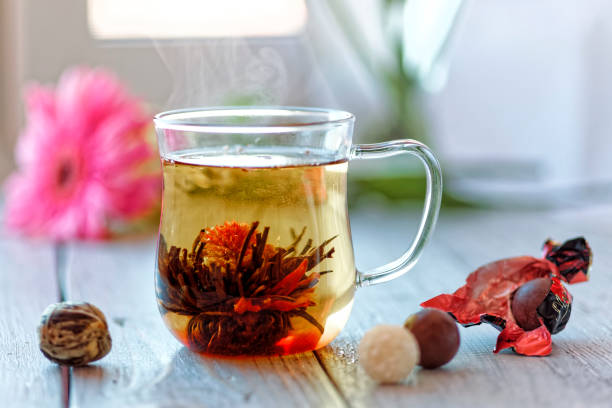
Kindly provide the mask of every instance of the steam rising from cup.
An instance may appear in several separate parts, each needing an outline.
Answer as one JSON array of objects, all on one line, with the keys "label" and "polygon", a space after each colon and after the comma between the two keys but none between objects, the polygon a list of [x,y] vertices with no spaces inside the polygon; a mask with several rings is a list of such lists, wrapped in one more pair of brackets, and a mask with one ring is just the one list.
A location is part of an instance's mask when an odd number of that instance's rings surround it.
[{"label": "steam rising from cup", "polygon": [[281,54],[272,46],[253,44],[244,39],[216,39],[166,44],[156,41],[156,47],[172,77],[173,88],[166,105],[167,110],[195,106],[244,105],[281,105],[287,103],[288,83],[287,67]]}]

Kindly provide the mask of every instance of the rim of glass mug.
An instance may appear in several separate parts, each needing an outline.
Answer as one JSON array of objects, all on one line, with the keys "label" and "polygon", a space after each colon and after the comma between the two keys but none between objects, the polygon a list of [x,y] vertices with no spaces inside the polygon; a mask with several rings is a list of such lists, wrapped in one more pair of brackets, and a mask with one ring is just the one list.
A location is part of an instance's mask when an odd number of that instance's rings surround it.
[{"label": "rim of glass mug", "polygon": [[[342,110],[308,107],[286,106],[219,106],[217,107],[187,108],[165,111],[154,116],[154,122],[157,127],[170,130],[215,133],[250,133],[254,134],[267,133],[286,133],[298,131],[327,129],[331,126],[350,124],[356,119],[352,113]],[[285,119],[285,121],[280,120],[276,123],[260,123],[254,122],[230,123],[219,120],[230,116],[254,119],[272,118]],[[321,116],[318,120],[302,122],[294,122],[300,115],[305,117],[312,116]]]}]

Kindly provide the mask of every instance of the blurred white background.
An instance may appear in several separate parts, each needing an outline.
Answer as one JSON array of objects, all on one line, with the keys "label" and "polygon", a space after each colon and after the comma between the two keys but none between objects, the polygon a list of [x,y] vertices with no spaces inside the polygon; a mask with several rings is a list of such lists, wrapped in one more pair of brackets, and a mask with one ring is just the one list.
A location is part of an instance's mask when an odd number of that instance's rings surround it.
[{"label": "blurred white background", "polygon": [[[421,21],[404,12],[405,2],[367,0],[357,3],[344,0],[282,2],[282,10],[271,0],[256,8],[248,0],[224,2],[156,1],[113,2],[70,0],[0,0],[0,137],[1,149],[0,180],[12,167],[12,148],[22,122],[20,96],[23,85],[31,80],[53,84],[65,68],[74,65],[104,66],[113,71],[138,95],[150,104],[152,111],[178,106],[248,102],[327,106],[353,111],[358,117],[358,140],[391,136],[383,131],[390,117],[409,115],[415,132],[407,136],[426,138],[442,159],[447,175],[456,176],[455,190],[463,194],[524,197],[572,195],[575,187],[594,186],[608,192],[612,179],[612,81],[612,26],[612,4],[606,1],[532,0],[434,1],[407,0],[406,5],[427,5],[426,14],[435,17],[436,7],[460,8],[449,38],[437,57],[433,81],[425,75],[417,78],[411,96],[417,107],[408,112],[397,107],[388,83],[384,83],[385,73],[393,69],[394,40],[409,32],[420,41],[428,32],[406,28],[406,22]],[[191,25],[178,26],[170,22],[191,15]],[[155,41],[139,36],[135,27],[146,33],[158,37]],[[181,8],[187,12],[164,13],[164,7]],[[159,25],[159,17],[167,16],[169,29]],[[425,122],[425,134],[420,130],[419,117]],[[202,34],[198,34],[197,20],[202,19]],[[140,16],[139,25],[125,23]],[[247,12],[236,12],[241,7],[250,7]],[[244,21],[255,22],[245,28]],[[407,134],[393,134],[397,139]]]},{"label": "blurred white background", "polygon": [[437,149],[450,165],[463,166],[486,162],[497,167],[500,173],[520,172],[519,178],[538,181],[537,187],[524,183],[523,188],[527,191],[544,186],[545,193],[564,187],[579,186],[603,187],[612,198],[612,191],[609,187],[612,180],[612,79],[612,2],[598,0],[583,2],[545,0],[535,2],[526,0],[509,3],[503,1],[469,2],[454,38],[448,81],[442,91],[426,96],[430,118],[429,122]]}]

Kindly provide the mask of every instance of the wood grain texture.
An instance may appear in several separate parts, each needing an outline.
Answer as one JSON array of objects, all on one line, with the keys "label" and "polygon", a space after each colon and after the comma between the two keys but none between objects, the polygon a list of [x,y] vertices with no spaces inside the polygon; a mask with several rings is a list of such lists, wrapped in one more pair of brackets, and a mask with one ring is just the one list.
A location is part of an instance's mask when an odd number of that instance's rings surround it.
[{"label": "wood grain texture", "polygon": [[[173,338],[163,324],[156,307],[153,283],[154,244],[151,240],[72,245],[68,249],[65,292],[70,299],[91,301],[105,311],[113,338],[113,350],[106,358],[87,367],[72,370],[70,406],[77,407],[109,407],[278,406],[321,406],[518,407],[608,407],[612,398],[612,297],[612,208],[603,207],[586,210],[565,210],[534,213],[516,213],[500,211],[459,211],[443,213],[433,240],[414,270],[394,282],[358,290],[351,319],[339,338],[319,352],[280,358],[237,359],[201,357],[185,349]],[[508,351],[495,356],[492,352],[498,332],[488,325],[460,329],[463,343],[454,361],[440,370],[418,370],[406,384],[379,386],[369,380],[358,363],[357,346],[364,332],[379,323],[399,323],[419,308],[417,304],[439,293],[454,291],[474,268],[496,259],[526,254],[539,255],[542,242],[548,237],[564,240],[579,235],[587,236],[595,254],[590,282],[568,286],[574,298],[572,316],[566,330],[554,336],[553,354],[542,358],[521,357]],[[38,350],[35,328],[44,306],[57,300],[58,288],[55,281],[53,249],[47,244],[11,238],[0,233],[0,283],[3,289],[0,305],[0,406],[31,407],[62,407],[60,368],[44,359]],[[418,210],[391,214],[379,209],[354,214],[352,221],[357,263],[362,269],[377,266],[399,255],[415,229]]]},{"label": "wood grain texture", "polygon": [[[456,212],[443,215],[433,240],[415,269],[392,283],[358,290],[352,316],[346,328],[335,342],[317,353],[336,384],[352,406],[401,406],[438,407],[443,406],[472,407],[476,406],[517,407],[555,406],[574,407],[608,407],[612,398],[612,321],[608,318],[612,305],[612,298],[609,294],[612,287],[612,224],[612,209],[602,209],[599,213],[574,211],[522,214],[474,211]],[[461,329],[462,343],[459,353],[451,363],[439,370],[418,370],[406,384],[391,386],[378,386],[369,380],[358,363],[357,345],[364,332],[378,323],[401,324],[406,317],[417,310],[420,302],[442,292],[452,292],[462,284],[467,274],[482,264],[501,258],[527,254],[538,255],[543,241],[550,236],[561,241],[583,233],[592,244],[595,255],[591,282],[568,287],[574,296],[573,315],[565,331],[553,337],[553,354],[543,358],[522,357],[507,350],[495,356],[492,352],[498,332],[487,325]],[[360,214],[353,221],[358,266],[367,267],[375,266],[398,255],[407,241],[403,236],[414,230],[414,225],[401,214],[374,215]]]},{"label": "wood grain texture", "polygon": [[280,358],[235,359],[203,357],[190,352],[176,341],[165,327],[157,310],[153,284],[154,242],[122,242],[102,244],[81,244],[73,246],[69,264],[67,291],[71,299],[89,301],[101,308],[107,316],[113,340],[113,349],[107,357],[89,367],[73,369],[71,403],[75,406],[100,407],[153,406],[157,407],[230,406],[273,406],[280,402],[293,406],[343,406],[344,402],[312,353]]},{"label": "wood grain texture", "polygon": [[0,327],[0,407],[62,407],[62,383],[61,368],[45,359],[39,350],[36,329],[41,314],[47,305],[58,301],[58,290],[56,284],[53,249],[51,245],[39,242],[16,240],[0,233]]}]

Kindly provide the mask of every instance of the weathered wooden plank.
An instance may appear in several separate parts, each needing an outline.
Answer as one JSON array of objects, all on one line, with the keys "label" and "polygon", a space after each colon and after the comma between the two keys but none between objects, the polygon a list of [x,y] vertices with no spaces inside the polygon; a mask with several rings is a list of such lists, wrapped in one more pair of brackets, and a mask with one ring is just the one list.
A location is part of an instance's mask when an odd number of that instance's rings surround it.
[{"label": "weathered wooden plank", "polygon": [[180,407],[185,406],[273,406],[279,403],[298,406],[343,406],[344,402],[312,353],[282,358],[235,359],[203,357],[190,352],[176,341],[164,326],[158,312],[154,296],[153,270],[154,264],[154,242],[147,241],[98,244],[79,244],[72,247],[67,287],[70,298],[90,301],[101,308],[109,321],[114,347],[106,358],[89,367],[73,369],[71,396],[73,404],[91,407],[144,406]]},{"label": "weathered wooden plank", "polygon": [[62,407],[62,383],[61,368],[45,359],[39,350],[36,329],[40,315],[46,306],[59,300],[55,276],[53,247],[47,243],[22,240],[0,232],[0,285],[2,289],[0,297],[0,404],[4,407]]},{"label": "weathered wooden plank", "polygon": [[[532,369],[531,359],[521,359],[522,369],[529,374],[537,393],[545,395],[546,401],[557,404],[593,406],[609,406],[612,395],[612,322],[609,318],[612,302],[609,291],[612,287],[612,276],[609,272],[612,268],[612,208],[601,208],[589,210],[567,210],[527,215],[511,214],[501,217],[497,214],[480,214],[477,219],[490,231],[500,231],[499,238],[487,237],[481,246],[485,253],[500,257],[516,254],[537,254],[544,239],[551,237],[560,241],[582,235],[588,239],[595,254],[589,283],[567,286],[574,298],[571,318],[566,329],[553,337],[554,347],[552,356],[542,359],[547,367],[539,372]],[[457,228],[448,228],[444,235],[454,242],[453,248],[470,260],[480,256],[468,242],[454,240]],[[555,393],[546,393],[540,390],[547,388],[560,390]]]},{"label": "weathered wooden plank", "polygon": [[[606,273],[612,266],[612,229],[599,222],[601,215],[555,213],[513,214],[501,212],[479,212],[469,211],[443,215],[434,239],[414,271],[390,284],[358,290],[352,316],[346,328],[332,345],[318,352],[319,357],[341,391],[354,406],[487,406],[608,406],[612,396],[612,327],[608,316],[612,300],[608,293],[612,285],[612,276]],[[590,240],[595,250],[595,260],[591,282],[569,287],[575,299],[572,319],[566,330],[554,337],[554,350],[551,356],[543,358],[522,357],[507,351],[495,356],[492,351],[498,331],[485,325],[461,330],[462,343],[459,353],[451,363],[439,370],[419,370],[410,383],[393,386],[377,386],[369,380],[358,363],[356,347],[364,332],[379,322],[401,324],[408,315],[417,310],[420,302],[434,295],[455,290],[471,270],[494,259],[515,255],[538,254],[542,240],[549,236],[564,239],[584,233]],[[352,219],[358,265],[365,267],[374,266],[400,253],[408,239],[402,237],[415,226],[401,214],[392,213],[384,215],[359,214]]]}]

